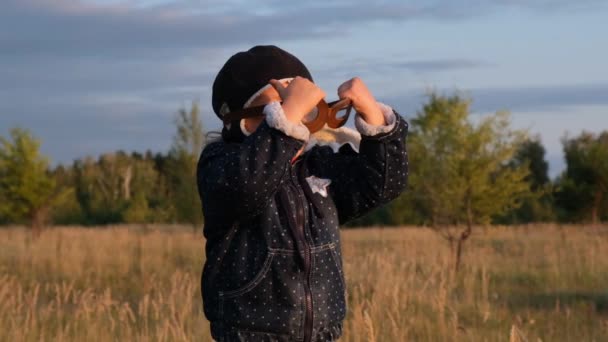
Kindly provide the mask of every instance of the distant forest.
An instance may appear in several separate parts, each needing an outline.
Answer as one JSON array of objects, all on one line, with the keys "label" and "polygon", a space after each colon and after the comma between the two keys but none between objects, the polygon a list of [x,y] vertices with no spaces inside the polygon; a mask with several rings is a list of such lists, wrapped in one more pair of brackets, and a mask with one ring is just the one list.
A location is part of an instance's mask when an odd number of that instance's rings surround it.
[{"label": "distant forest", "polygon": [[[531,136],[525,131],[512,129],[508,112],[498,112],[476,123],[471,120],[470,108],[471,100],[456,94],[449,96],[430,94],[428,100],[411,120],[407,145],[409,157],[409,186],[402,196],[348,225],[425,225],[433,227],[455,225],[492,224],[520,224],[536,222],[599,222],[608,220],[608,131],[598,134],[583,133],[578,136],[562,138],[566,169],[555,179],[549,179],[545,150],[538,137]],[[206,141],[198,104],[194,102],[190,108],[178,109],[175,118],[175,133],[171,148],[165,153],[116,151],[76,160],[70,165],[60,165],[51,169],[48,158],[40,154],[41,142],[27,129],[14,127],[8,137],[0,137],[0,224],[24,224],[39,229],[47,225],[101,225],[123,223],[172,223],[189,224],[198,229],[204,222],[195,177],[197,160]]]}]

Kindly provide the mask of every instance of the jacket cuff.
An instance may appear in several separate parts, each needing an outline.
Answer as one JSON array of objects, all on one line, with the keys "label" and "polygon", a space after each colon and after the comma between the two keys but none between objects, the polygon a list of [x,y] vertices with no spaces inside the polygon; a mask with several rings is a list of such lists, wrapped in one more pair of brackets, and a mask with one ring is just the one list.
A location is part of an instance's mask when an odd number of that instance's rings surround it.
[{"label": "jacket cuff", "polygon": [[296,124],[291,122],[286,118],[280,102],[276,101],[267,104],[264,108],[265,120],[269,126],[281,131],[287,135],[299,140],[308,141],[310,134],[310,132],[306,126],[302,123]]},{"label": "jacket cuff", "polygon": [[254,132],[249,132],[246,128],[244,119],[241,119],[239,124],[242,132],[245,136],[248,136],[252,134]]},{"label": "jacket cuff", "polygon": [[387,125],[372,125],[366,122],[358,112],[355,118],[355,125],[357,129],[362,135],[369,136],[374,136],[382,133],[386,133],[391,131],[394,127],[396,122],[396,117],[392,108],[389,106],[379,102],[377,102],[381,110]]}]

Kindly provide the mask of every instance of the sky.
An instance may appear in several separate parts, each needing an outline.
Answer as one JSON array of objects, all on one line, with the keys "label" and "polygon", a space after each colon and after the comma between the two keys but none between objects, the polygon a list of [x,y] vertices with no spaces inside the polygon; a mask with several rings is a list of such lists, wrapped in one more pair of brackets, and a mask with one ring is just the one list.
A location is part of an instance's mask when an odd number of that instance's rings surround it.
[{"label": "sky", "polygon": [[43,142],[41,149],[55,163],[70,163],[75,159],[117,150],[167,152],[171,144],[176,110],[200,101],[205,129],[219,130],[220,124],[211,107],[211,86],[217,72],[231,55],[257,45],[276,45],[294,54],[304,62],[330,101],[337,99],[336,90],[340,84],[354,76],[361,77],[378,100],[392,106],[408,120],[415,115],[431,90],[446,94],[458,92],[471,96],[473,115],[480,117],[502,109],[512,112],[512,125],[539,136],[546,147],[551,176],[555,177],[565,168],[560,141],[565,135],[574,136],[583,131],[598,132],[608,128],[608,37],[607,33],[608,3],[604,0],[411,0],[370,2],[362,0],[341,1],[213,0],[3,0],[0,4],[0,135],[7,136],[11,127],[25,127]]}]

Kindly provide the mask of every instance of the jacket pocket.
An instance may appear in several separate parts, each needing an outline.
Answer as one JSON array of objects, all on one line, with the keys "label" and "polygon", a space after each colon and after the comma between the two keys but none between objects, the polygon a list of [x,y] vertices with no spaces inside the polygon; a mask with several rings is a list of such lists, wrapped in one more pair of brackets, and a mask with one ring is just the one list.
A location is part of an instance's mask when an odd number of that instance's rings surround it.
[{"label": "jacket pocket", "polygon": [[263,265],[259,272],[255,276],[255,277],[244,285],[238,288],[233,290],[225,291],[220,292],[220,296],[224,298],[232,298],[240,296],[248,292],[253,290],[266,276],[269,270],[273,260],[274,254],[269,252],[266,257]]},{"label": "jacket pocket", "polygon": [[301,285],[301,278],[293,251],[289,250],[280,250],[270,249],[260,269],[252,279],[241,287],[232,290],[219,292],[220,316],[225,326],[233,329],[281,334],[300,335],[302,330],[303,312],[303,289]]},{"label": "jacket pocket", "polygon": [[345,317],[346,313],[345,290],[345,284],[341,265],[335,242],[330,244],[316,247],[313,253],[314,258],[312,280],[313,300],[315,327],[323,326],[342,321]]}]

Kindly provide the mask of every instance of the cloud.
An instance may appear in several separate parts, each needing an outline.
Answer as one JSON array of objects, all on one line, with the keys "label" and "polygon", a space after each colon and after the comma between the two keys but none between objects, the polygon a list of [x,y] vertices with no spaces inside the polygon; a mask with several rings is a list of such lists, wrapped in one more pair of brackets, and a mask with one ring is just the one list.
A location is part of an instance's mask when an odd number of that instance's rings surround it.
[{"label": "cloud", "polygon": [[0,51],[1,55],[50,57],[83,56],[108,56],[121,57],[137,55],[157,54],[173,56],[178,49],[220,48],[254,40],[307,39],[315,37],[322,38],[324,33],[349,30],[345,28],[378,21],[432,20],[463,19],[503,8],[519,8],[556,11],[599,6],[602,2],[598,0],[566,1],[550,1],[544,0],[510,1],[498,0],[483,2],[470,0],[452,1],[383,1],[372,6],[361,0],[328,2],[324,1],[313,1],[295,5],[291,2],[277,1],[257,1],[251,4],[240,1],[207,1],[203,3],[191,1],[178,1],[167,4],[147,7],[135,6],[130,2],[103,4],[80,1],[56,0],[6,0],[0,13],[0,19],[5,28],[0,35]]},{"label": "cloud", "polygon": [[608,106],[608,83],[602,84],[586,84],[537,87],[509,88],[479,89],[474,89],[470,91],[474,100],[473,109],[482,112],[492,111],[503,109],[528,112],[535,111],[569,111],[571,107],[584,106]]},{"label": "cloud", "polygon": [[[583,131],[599,132],[608,128],[608,96],[608,83],[604,84],[588,84],[536,87],[468,89],[460,92],[472,98],[472,111],[476,114],[485,114],[494,112],[498,110],[509,110],[512,114],[513,127],[520,129],[529,129],[532,134],[540,134],[547,153],[546,157],[550,165],[550,177],[556,177],[565,167],[562,150],[561,139],[566,132],[576,135]],[[428,99],[423,90],[406,93],[402,96],[382,97],[378,99],[390,105],[410,120]],[[439,94],[453,94],[456,90],[450,89],[436,89]]]},{"label": "cloud", "polygon": [[[39,0],[4,0],[0,14],[3,29],[0,34],[0,134],[4,134],[9,127],[19,125],[29,128],[44,141],[43,149],[56,160],[66,162],[76,157],[120,148],[166,150],[173,132],[172,115],[178,107],[198,98],[204,108],[208,108],[211,79],[227,57],[237,49],[265,42],[306,42],[323,40],[337,47],[328,53],[340,54],[340,40],[356,27],[383,22],[464,20],[507,8],[537,11],[561,11],[599,6],[600,1],[495,0],[482,2],[475,0],[445,1],[382,1],[371,6],[364,0],[287,2],[275,0],[247,2],[242,0],[187,0],[167,1],[131,0],[119,1]],[[552,101],[597,102],[600,91],[591,86],[591,94],[584,94],[575,89],[562,89],[562,94],[557,96],[549,90],[478,90],[480,108],[539,107]],[[415,73],[427,73],[490,66],[486,62],[454,58],[427,60],[414,59],[401,63],[377,61],[383,68],[403,68]],[[203,110],[206,127],[216,128],[216,118],[212,112]],[[420,93],[405,99],[412,108],[417,108],[424,99]],[[379,65],[368,64],[368,75]],[[527,95],[531,91],[537,96]]]},{"label": "cloud", "polygon": [[[42,151],[51,157],[54,162],[70,163],[72,159],[120,149],[144,151],[148,149],[155,151],[166,151],[169,147],[174,130],[172,114],[177,110],[177,106],[170,106],[160,103],[154,103],[126,97],[108,102],[94,100],[86,101],[60,101],[49,99],[27,103],[13,103],[9,106],[3,104],[0,116],[0,135],[5,135],[10,127],[20,126],[31,130],[34,135],[42,140]],[[16,115],[6,115],[6,113],[19,113]]]},{"label": "cloud", "polygon": [[400,63],[396,63],[392,66],[398,69],[405,69],[417,73],[440,72],[461,69],[467,69],[491,66],[491,64],[474,60],[462,59],[443,59],[439,60],[427,60],[409,61]]},{"label": "cloud", "polygon": [[[433,89],[437,93],[449,95],[458,93],[472,99],[472,111],[481,113],[494,112],[500,110],[508,110],[514,112],[569,112],[573,107],[586,106],[608,106],[608,83],[596,84],[562,85],[557,86],[531,87],[499,88],[457,89]],[[401,95],[385,97],[383,100],[394,104],[405,112],[414,113],[427,99],[426,90],[417,90]]]},{"label": "cloud", "polygon": [[[0,53],[6,58],[27,56],[31,58],[70,58],[76,56],[84,58],[119,58],[154,55],[158,58],[166,58],[200,49],[211,50],[254,40],[275,39],[293,39],[314,37],[319,34],[319,22],[312,22],[312,26],[305,25],[305,19],[292,19],[278,15],[272,16],[260,16],[234,8],[230,11],[214,12],[210,9],[201,6],[201,11],[197,12],[178,9],[168,9],[163,7],[141,8],[124,5],[93,5],[76,1],[72,2],[64,1],[53,3],[47,1],[9,0],[0,13],[0,20],[7,29],[0,36]],[[270,29],[272,25],[282,29]]]}]

